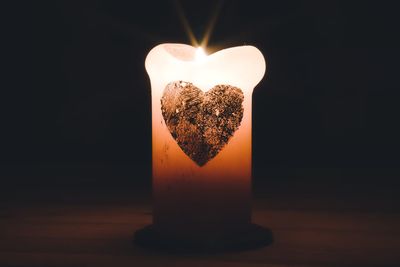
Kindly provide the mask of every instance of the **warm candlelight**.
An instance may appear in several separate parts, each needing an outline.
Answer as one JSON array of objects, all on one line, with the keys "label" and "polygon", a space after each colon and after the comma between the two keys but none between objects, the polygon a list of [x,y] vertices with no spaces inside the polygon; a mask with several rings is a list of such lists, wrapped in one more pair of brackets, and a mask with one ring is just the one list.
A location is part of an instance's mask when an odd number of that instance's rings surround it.
[{"label": "warm candlelight", "polygon": [[154,228],[162,234],[187,238],[206,238],[216,234],[228,234],[245,229],[251,225],[251,133],[252,91],[265,74],[265,60],[260,51],[252,46],[242,46],[225,49],[207,56],[203,49],[181,44],[161,44],[152,49],[147,56],[145,65],[151,81],[152,109],[152,161],[154,205],[153,220]]}]

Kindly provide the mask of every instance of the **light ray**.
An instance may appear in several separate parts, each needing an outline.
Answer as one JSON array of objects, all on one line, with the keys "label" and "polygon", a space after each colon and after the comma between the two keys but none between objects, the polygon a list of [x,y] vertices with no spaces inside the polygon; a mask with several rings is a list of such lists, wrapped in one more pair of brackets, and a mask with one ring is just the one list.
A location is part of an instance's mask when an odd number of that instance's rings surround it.
[{"label": "light ray", "polygon": [[224,1],[222,0],[217,1],[217,2],[210,18],[206,27],[204,35],[202,39],[201,43],[199,43],[194,34],[187,19],[184,11],[181,4],[180,4],[179,0],[174,0],[174,3],[177,10],[178,15],[191,43],[193,46],[206,48],[208,44],[213,31],[220,12],[222,6]]},{"label": "light ray", "polygon": [[195,37],[188,21],[183,10],[183,9],[178,0],[174,0],[174,3],[178,13],[180,19],[187,34],[193,46],[199,46],[199,43]]},{"label": "light ray", "polygon": [[201,44],[202,47],[207,47],[208,43],[215,26],[216,21],[217,21],[220,10],[223,4],[223,0],[219,0],[216,5],[213,12],[205,31]]}]

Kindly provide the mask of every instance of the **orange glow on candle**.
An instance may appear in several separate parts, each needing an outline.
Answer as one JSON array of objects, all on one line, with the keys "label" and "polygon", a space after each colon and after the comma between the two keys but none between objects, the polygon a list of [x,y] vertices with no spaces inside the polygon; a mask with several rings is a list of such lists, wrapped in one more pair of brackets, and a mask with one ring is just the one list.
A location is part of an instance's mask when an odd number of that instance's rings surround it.
[{"label": "orange glow on candle", "polygon": [[154,208],[153,218],[155,226],[164,231],[172,232],[176,229],[218,231],[222,229],[246,227],[251,221],[251,127],[252,93],[254,88],[265,75],[265,61],[260,51],[252,46],[242,46],[225,49],[207,56],[202,49],[182,44],[161,44],[152,49],[147,56],[145,64],[151,83],[152,107],[152,161]]}]

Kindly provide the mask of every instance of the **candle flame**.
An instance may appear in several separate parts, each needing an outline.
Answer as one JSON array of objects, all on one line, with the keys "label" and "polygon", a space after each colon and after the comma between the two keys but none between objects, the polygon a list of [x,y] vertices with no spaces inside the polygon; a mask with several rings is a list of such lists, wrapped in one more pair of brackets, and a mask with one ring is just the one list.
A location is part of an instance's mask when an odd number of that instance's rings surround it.
[{"label": "candle flame", "polygon": [[195,60],[198,61],[203,61],[207,56],[203,48],[202,47],[198,47],[196,50],[195,55]]}]

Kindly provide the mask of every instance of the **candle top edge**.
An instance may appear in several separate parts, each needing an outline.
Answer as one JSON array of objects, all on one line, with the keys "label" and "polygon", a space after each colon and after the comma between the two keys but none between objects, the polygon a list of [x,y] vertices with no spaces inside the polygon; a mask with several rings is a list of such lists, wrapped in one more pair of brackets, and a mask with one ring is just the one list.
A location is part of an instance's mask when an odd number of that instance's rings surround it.
[{"label": "candle top edge", "polygon": [[[154,51],[162,50],[158,52],[165,52],[174,59],[182,61],[188,61],[188,62],[196,60],[196,52],[199,47],[195,47],[191,45],[187,44],[179,43],[164,43],[156,46],[151,49],[148,54],[147,57],[151,55]],[[206,55],[207,58],[215,57],[217,55],[222,53],[226,53],[234,50],[241,49],[250,49],[257,50],[261,54],[262,54],[260,50],[256,47],[251,45],[244,45],[240,46],[235,46],[222,49]]]},{"label": "candle top edge", "polygon": [[168,81],[172,79],[177,80],[199,81],[218,82],[232,83],[238,81],[234,84],[251,88],[258,84],[265,74],[266,66],[265,58],[259,49],[253,46],[249,45],[238,46],[226,48],[215,52],[209,55],[205,55],[200,59],[195,56],[199,48],[190,45],[177,43],[166,43],[155,46],[148,54],[145,61],[145,68],[151,79],[158,76],[157,80],[164,79]]}]

